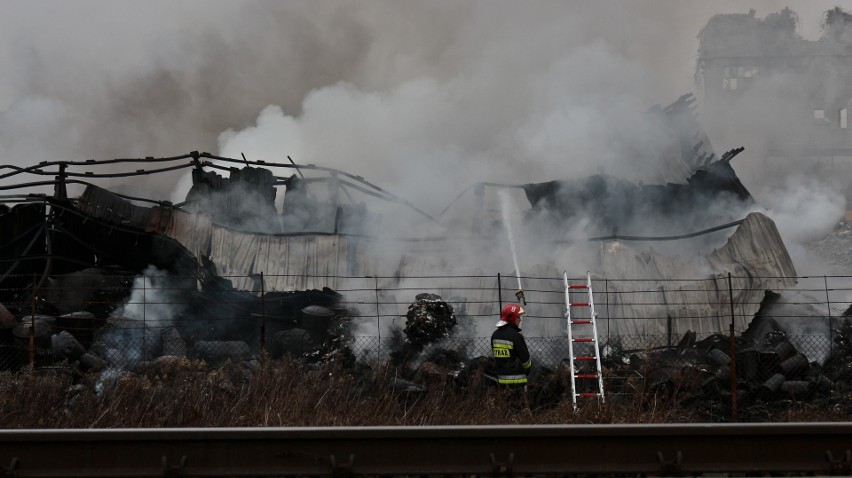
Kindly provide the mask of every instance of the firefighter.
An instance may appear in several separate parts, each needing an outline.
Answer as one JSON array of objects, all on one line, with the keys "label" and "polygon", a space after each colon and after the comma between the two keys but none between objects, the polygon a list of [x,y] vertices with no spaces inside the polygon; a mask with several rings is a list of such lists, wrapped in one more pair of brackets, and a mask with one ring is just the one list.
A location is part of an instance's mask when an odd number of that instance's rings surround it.
[{"label": "firefighter", "polygon": [[497,329],[491,335],[492,359],[485,371],[485,377],[498,384],[526,389],[527,379],[532,364],[530,354],[521,331],[523,326],[524,309],[518,304],[508,304],[501,310],[501,319],[496,325]]}]

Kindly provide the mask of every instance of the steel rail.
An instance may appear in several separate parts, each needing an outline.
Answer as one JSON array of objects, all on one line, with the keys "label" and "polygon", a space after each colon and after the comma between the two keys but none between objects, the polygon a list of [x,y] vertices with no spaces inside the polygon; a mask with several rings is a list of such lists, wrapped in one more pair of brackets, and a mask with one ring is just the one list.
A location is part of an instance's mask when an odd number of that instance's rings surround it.
[{"label": "steel rail", "polygon": [[606,475],[632,473],[661,475],[717,473],[789,473],[850,474],[852,423],[802,423],[796,424],[595,425],[282,428],[54,430],[0,430],[0,476],[38,477],[233,476],[339,476],[442,475],[472,474],[484,476],[504,476],[574,474]]}]

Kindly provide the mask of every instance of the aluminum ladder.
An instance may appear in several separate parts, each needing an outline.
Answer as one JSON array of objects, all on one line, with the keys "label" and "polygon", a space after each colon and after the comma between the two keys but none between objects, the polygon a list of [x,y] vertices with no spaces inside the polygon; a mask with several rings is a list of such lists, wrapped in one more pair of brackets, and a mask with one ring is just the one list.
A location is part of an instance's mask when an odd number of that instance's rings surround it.
[{"label": "aluminum ladder", "polygon": [[[572,404],[576,411],[578,397],[598,397],[602,403],[605,402],[603,380],[596,321],[597,315],[594,304],[591,278],[591,274],[587,271],[585,284],[569,284],[567,272],[564,273],[565,299],[565,315],[569,346]],[[588,310],[588,317],[578,318],[572,318],[572,308],[582,308]],[[585,302],[571,302],[571,295],[581,293],[584,289],[587,293],[587,298]],[[578,372],[578,363],[595,363],[595,372],[593,373],[587,370]],[[575,355],[575,344],[582,344],[586,351],[580,355]],[[579,381],[588,386],[578,392],[577,382]],[[574,335],[574,327],[578,327],[578,337]],[[592,387],[588,387],[590,381],[594,381]],[[598,389],[595,391],[587,391],[590,389]]]}]

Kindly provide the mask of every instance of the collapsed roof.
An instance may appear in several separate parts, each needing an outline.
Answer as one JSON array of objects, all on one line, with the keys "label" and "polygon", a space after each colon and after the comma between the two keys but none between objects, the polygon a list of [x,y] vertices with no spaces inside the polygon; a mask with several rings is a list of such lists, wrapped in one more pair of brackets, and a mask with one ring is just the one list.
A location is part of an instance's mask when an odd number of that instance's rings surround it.
[{"label": "collapsed roof", "polygon": [[665,182],[658,184],[636,184],[621,178],[602,174],[568,180],[559,180],[522,185],[531,207],[530,217],[536,218],[538,223],[560,224],[555,230],[562,236],[583,218],[589,223],[582,232],[590,237],[624,234],[645,235],[652,231],[655,236],[680,234],[686,231],[696,231],[741,219],[744,211],[751,209],[756,203],[736,174],[730,162],[745,148],[735,148],[717,157],[706,134],[696,119],[695,101],[692,95],[684,95],[666,108],[653,107],[647,114],[647,121],[663,132],[658,135],[664,139],[634,150],[634,155],[660,158],[656,163]]},{"label": "collapsed roof", "polygon": [[533,216],[547,215],[549,220],[554,220],[566,225],[574,224],[581,217],[592,218],[593,225],[587,233],[592,236],[617,235],[617,231],[653,231],[657,234],[676,234],[685,230],[695,230],[736,220],[740,211],[753,206],[755,202],[732,168],[730,162],[743,148],[739,148],[728,152],[720,159],[698,169],[688,178],[686,184],[640,185],[607,175],[596,175],[586,178],[567,181],[555,181],[524,185],[523,189],[532,206]]}]

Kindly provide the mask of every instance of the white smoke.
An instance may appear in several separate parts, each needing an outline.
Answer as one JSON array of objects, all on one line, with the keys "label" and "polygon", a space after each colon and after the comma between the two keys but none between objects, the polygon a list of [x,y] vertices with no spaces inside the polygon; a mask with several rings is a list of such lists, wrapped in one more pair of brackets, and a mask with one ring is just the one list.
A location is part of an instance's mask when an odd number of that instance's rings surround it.
[{"label": "white smoke", "polygon": [[176,317],[186,305],[182,295],[186,293],[166,271],[160,270],[153,266],[148,266],[141,274],[134,279],[132,290],[125,303],[112,314],[113,326],[100,339],[100,351],[108,361],[116,366],[121,367],[128,363],[133,363],[151,358],[152,354],[162,349],[162,335],[164,330],[174,326]]},{"label": "white smoke", "polygon": [[[280,107],[268,106],[259,115],[255,125],[239,131],[229,130],[219,136],[219,152],[228,157],[283,158],[289,154],[302,163],[317,163],[361,175],[396,192],[429,211],[437,211],[447,204],[447,197],[478,180],[514,183],[587,175],[603,169],[615,172],[626,169],[632,177],[631,167],[613,144],[617,136],[635,131],[647,106],[625,90],[617,79],[627,75],[641,82],[648,72],[639,65],[619,58],[604,43],[571,47],[553,61],[525,66],[524,81],[518,81],[518,72],[498,72],[488,60],[466,66],[456,77],[442,80],[428,77],[413,79],[384,91],[366,91],[346,82],[314,90],[304,99],[299,116],[288,115]],[[508,90],[502,93],[492,85],[496,82]],[[630,129],[616,134],[620,126]]]},{"label": "white smoke", "polygon": [[816,239],[824,235],[833,228],[846,209],[845,197],[838,195],[831,187],[815,178],[803,177],[788,177],[786,186],[773,189],[766,193],[767,204],[771,205],[768,214],[772,216],[783,238],[799,243]]},{"label": "white smoke", "polygon": [[134,279],[132,291],[125,304],[117,310],[114,315],[135,321],[135,328],[151,327],[158,328],[172,325],[176,310],[176,306],[180,304],[175,301],[175,290],[169,283],[169,276],[167,272],[160,270],[153,266],[149,266],[142,273]]},{"label": "white smoke", "polygon": [[[739,1],[545,1],[526,6],[508,1],[468,1],[455,3],[376,1],[354,5],[347,1],[245,2],[207,1],[167,2],[32,2],[13,0],[0,3],[0,129],[0,162],[27,166],[44,160],[164,156],[198,150],[271,161],[287,159],[335,167],[360,175],[435,214],[466,186],[477,181],[520,183],[577,177],[602,172],[634,181],[655,176],[654,165],[634,159],[615,139],[648,140],[642,114],[652,104],[665,104],[693,88],[697,43],[695,35],[715,13],[756,11],[759,17],[781,8],[771,0]],[[787,4],[800,15],[800,33],[811,39],[820,35],[819,19],[836,2],[795,0]],[[180,174],[170,179],[124,184],[124,191],[157,198],[168,196]],[[740,127],[721,137],[710,137],[718,150],[746,143],[753,130]],[[757,160],[747,152],[734,163],[737,169]],[[754,173],[745,184],[759,193],[761,177]],[[798,213],[774,203],[772,208],[791,217]],[[825,198],[828,212],[836,211],[837,198]],[[825,227],[821,216],[815,229]]]}]

